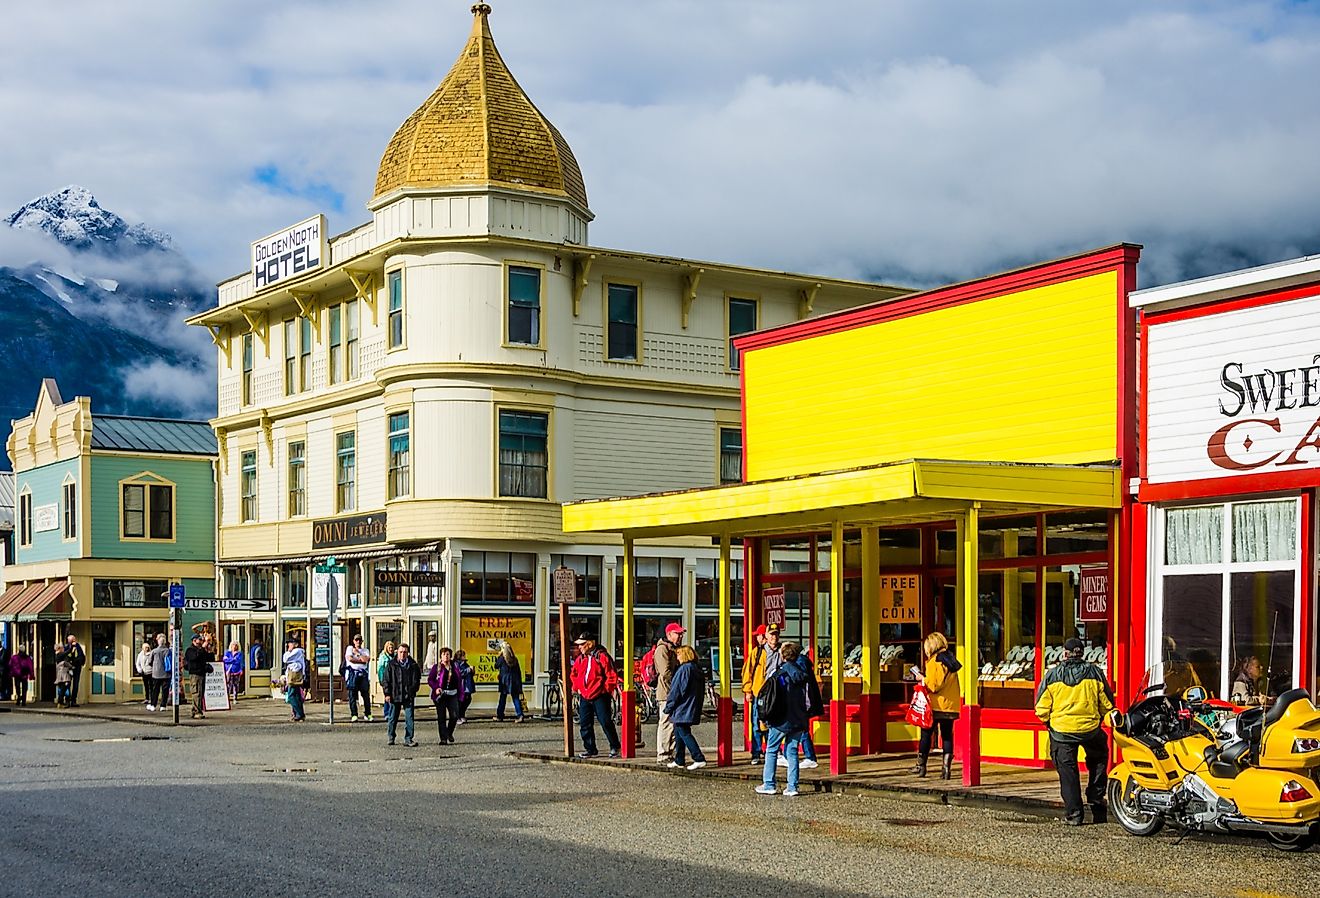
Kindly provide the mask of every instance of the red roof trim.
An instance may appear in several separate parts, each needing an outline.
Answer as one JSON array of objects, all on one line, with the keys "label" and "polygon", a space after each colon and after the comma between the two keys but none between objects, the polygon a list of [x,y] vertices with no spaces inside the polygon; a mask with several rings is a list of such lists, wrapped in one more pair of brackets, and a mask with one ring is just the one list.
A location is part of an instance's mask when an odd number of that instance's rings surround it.
[{"label": "red roof trim", "polygon": [[1320,295],[1320,281],[1281,290],[1269,291],[1229,300],[1212,300],[1199,305],[1161,312],[1145,312],[1144,319],[1152,325],[1196,318]]},{"label": "red roof trim", "polygon": [[1276,492],[1294,492],[1320,485],[1320,471],[1313,469],[1296,471],[1232,476],[1155,484],[1141,483],[1138,490],[1138,502],[1149,503],[1195,499],[1218,498]]},{"label": "red roof trim", "polygon": [[1106,248],[931,290],[894,300],[885,301],[759,331],[736,338],[734,342],[740,354],[751,350],[789,343],[812,337],[849,330],[858,327],[902,318],[1033,288],[1054,284],[1096,273],[1136,264],[1142,248],[1138,245],[1122,243]]}]

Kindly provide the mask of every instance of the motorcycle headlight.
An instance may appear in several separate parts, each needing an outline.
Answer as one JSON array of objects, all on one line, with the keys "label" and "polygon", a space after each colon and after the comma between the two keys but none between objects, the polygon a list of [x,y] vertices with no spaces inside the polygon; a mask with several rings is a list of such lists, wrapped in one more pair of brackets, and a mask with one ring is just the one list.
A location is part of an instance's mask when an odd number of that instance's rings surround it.
[{"label": "motorcycle headlight", "polygon": [[1320,751],[1320,738],[1299,738],[1294,741],[1292,752],[1295,753],[1305,753],[1309,752]]}]

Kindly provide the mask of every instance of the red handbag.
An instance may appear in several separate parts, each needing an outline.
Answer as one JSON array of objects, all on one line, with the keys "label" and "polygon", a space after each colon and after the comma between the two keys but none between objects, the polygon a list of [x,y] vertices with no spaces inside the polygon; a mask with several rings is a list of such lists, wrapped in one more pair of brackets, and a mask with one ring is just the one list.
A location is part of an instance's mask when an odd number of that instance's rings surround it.
[{"label": "red handbag", "polygon": [[912,699],[907,707],[905,718],[907,723],[921,729],[928,729],[933,726],[933,714],[926,688],[919,684],[914,687]]}]

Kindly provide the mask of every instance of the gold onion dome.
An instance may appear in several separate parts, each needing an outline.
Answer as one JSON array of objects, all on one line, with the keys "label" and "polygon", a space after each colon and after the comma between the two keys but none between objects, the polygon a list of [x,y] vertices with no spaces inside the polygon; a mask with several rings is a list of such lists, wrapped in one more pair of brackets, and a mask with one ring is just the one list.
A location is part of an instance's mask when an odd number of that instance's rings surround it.
[{"label": "gold onion dome", "polygon": [[567,197],[587,210],[587,196],[580,168],[567,142],[524,93],[498,53],[488,25],[489,6],[481,2],[472,8],[475,18],[470,38],[461,54],[437,89],[396,131],[381,159],[373,200],[401,188],[501,186]]}]

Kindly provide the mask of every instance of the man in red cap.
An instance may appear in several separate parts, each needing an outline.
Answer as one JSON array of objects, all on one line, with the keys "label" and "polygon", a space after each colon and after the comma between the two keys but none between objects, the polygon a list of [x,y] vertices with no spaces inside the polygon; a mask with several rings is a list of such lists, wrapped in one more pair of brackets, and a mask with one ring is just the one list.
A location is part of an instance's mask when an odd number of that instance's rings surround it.
[{"label": "man in red cap", "polygon": [[658,709],[658,721],[656,747],[658,765],[672,767],[678,766],[674,759],[675,735],[669,714],[663,710],[678,663],[674,652],[681,643],[686,630],[680,623],[674,622],[666,626],[663,637],[658,641],[653,653],[653,663],[656,675],[656,702]]}]

